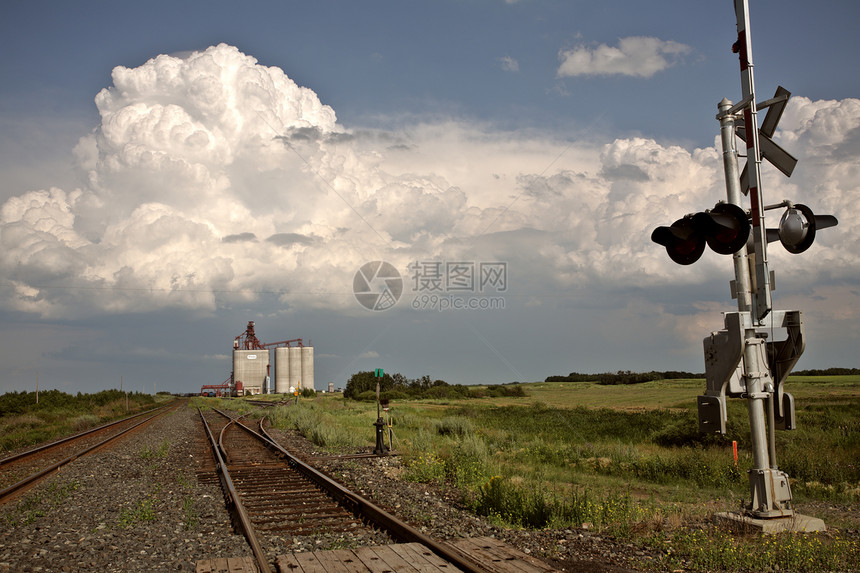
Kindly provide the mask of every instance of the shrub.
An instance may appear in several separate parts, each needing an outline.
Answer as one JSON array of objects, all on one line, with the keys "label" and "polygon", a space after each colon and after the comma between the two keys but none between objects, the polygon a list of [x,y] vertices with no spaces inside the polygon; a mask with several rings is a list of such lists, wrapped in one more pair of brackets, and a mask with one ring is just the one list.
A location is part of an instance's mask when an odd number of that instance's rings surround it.
[{"label": "shrub", "polygon": [[94,426],[98,424],[99,420],[97,416],[90,414],[85,414],[75,417],[71,422],[71,427],[75,432],[79,432],[85,430]]},{"label": "shrub", "polygon": [[439,435],[446,435],[463,436],[472,433],[474,428],[472,421],[467,418],[459,416],[447,416],[436,422],[436,430]]},{"label": "shrub", "polygon": [[483,439],[470,432],[456,443],[452,451],[446,467],[446,473],[456,486],[462,490],[464,497],[468,497],[468,490],[475,487],[484,482],[493,474],[495,469],[486,444]]},{"label": "shrub", "polygon": [[444,480],[445,474],[445,462],[433,452],[423,452],[409,459],[406,466],[405,479],[420,483],[440,483]]}]

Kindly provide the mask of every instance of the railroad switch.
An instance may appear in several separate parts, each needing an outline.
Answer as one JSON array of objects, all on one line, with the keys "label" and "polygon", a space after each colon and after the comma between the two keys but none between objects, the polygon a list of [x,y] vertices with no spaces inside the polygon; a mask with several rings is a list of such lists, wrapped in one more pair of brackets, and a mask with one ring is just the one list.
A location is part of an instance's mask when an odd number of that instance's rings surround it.
[{"label": "railroad switch", "polygon": [[380,416],[373,425],[376,427],[376,445],[373,453],[376,455],[387,455],[389,448],[384,443],[385,430],[386,424],[382,416]]}]

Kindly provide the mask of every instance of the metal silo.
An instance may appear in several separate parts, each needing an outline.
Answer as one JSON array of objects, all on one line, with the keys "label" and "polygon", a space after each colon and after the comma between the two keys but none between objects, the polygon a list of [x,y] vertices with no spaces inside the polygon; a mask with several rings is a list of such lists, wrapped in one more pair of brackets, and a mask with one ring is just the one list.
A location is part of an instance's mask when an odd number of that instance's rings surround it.
[{"label": "metal silo", "polygon": [[289,377],[290,373],[289,368],[289,347],[279,347],[275,349],[275,393],[284,394],[288,393],[290,388]]},{"label": "metal silo", "polygon": [[234,381],[241,381],[245,390],[245,394],[259,394],[263,393],[268,372],[269,360],[269,352],[266,350],[240,350],[234,349],[233,354],[233,375]]},{"label": "metal silo", "polygon": [[289,354],[289,384],[288,389],[292,387],[297,390],[303,386],[302,373],[302,369],[301,348],[296,346],[288,348]]},{"label": "metal silo", "polygon": [[301,382],[301,387],[304,388],[314,389],[314,351],[313,347],[303,347],[301,350],[301,367],[302,375]]}]

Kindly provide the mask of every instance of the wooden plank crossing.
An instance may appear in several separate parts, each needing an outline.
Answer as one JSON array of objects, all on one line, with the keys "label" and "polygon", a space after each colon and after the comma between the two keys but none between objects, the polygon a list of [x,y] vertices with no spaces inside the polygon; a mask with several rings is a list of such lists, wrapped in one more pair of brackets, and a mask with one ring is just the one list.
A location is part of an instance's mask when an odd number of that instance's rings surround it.
[{"label": "wooden plank crossing", "polygon": [[277,566],[280,573],[434,573],[462,573],[460,569],[438,557],[423,545],[416,543],[407,543],[382,546],[370,546],[353,549],[295,553],[278,556]]},{"label": "wooden plank crossing", "polygon": [[[349,549],[292,553],[278,556],[276,564],[279,573],[463,573],[460,569],[444,560],[418,542],[380,546],[371,546]],[[471,539],[463,538],[449,544],[479,564],[489,573],[559,573],[545,563],[514,548],[497,539],[485,537]],[[197,563],[197,573],[255,573],[257,569],[251,557],[237,557],[205,560]]]},{"label": "wooden plank crossing", "polygon": [[478,562],[489,571],[500,573],[546,573],[558,571],[545,563],[510,546],[494,538],[483,537],[481,538],[466,538],[455,541],[453,545],[462,552]]},{"label": "wooden plank crossing", "polygon": [[231,557],[227,558],[217,558],[202,560],[196,564],[196,573],[258,573],[259,570],[253,557]]}]

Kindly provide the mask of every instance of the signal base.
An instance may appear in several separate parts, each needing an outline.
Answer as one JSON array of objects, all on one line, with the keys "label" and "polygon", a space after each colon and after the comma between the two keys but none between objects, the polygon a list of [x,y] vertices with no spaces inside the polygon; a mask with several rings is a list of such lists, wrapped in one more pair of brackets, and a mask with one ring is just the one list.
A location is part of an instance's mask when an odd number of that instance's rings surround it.
[{"label": "signal base", "polygon": [[751,469],[749,473],[750,490],[752,501],[747,510],[753,517],[766,519],[792,516],[795,512],[791,508],[792,497],[787,474],[777,469]]},{"label": "signal base", "polygon": [[757,518],[744,513],[734,512],[719,512],[713,517],[717,523],[725,525],[741,532],[758,532],[766,534],[776,534],[786,532],[826,532],[826,525],[822,519],[796,513],[789,517],[782,517],[767,519]]}]

